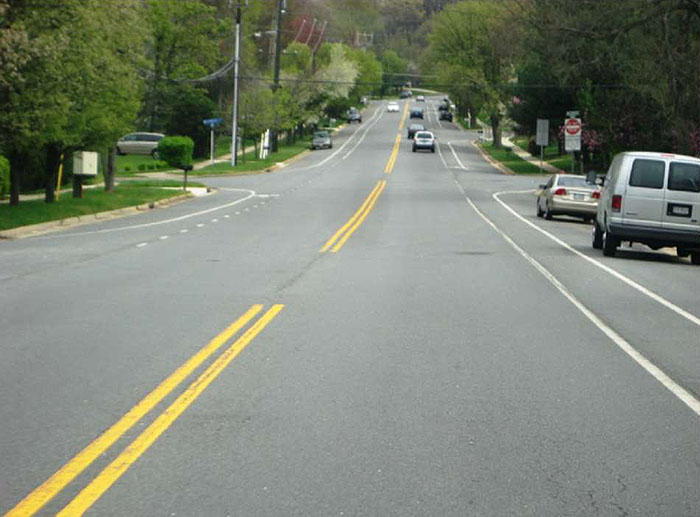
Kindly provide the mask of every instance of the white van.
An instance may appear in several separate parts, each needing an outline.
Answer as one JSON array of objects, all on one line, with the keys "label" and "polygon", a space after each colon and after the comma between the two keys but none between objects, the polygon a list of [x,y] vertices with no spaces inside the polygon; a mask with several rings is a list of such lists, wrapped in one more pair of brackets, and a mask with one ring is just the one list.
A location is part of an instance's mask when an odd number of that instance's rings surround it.
[{"label": "white van", "polygon": [[138,154],[151,155],[157,159],[157,149],[159,141],[165,136],[160,133],[137,132],[128,134],[119,139],[116,145],[116,150],[119,155],[132,154]]},{"label": "white van", "polygon": [[612,257],[622,241],[642,243],[654,249],[665,247],[676,247],[678,256],[690,256],[693,264],[700,265],[700,159],[687,156],[652,152],[627,152],[616,155],[605,177],[594,226],[592,243],[594,248],[603,250],[604,255]]}]

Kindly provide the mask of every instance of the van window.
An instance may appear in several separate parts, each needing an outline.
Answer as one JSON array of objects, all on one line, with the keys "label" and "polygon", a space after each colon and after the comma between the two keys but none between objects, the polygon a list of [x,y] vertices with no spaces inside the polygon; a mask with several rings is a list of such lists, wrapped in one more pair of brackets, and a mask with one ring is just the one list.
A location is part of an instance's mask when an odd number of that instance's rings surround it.
[{"label": "van window", "polygon": [[689,164],[687,163],[671,162],[669,175],[668,186],[668,190],[695,192],[700,192],[700,165]]},{"label": "van window", "polygon": [[630,186],[658,189],[662,189],[664,184],[665,162],[656,160],[636,159],[633,164],[629,182]]}]

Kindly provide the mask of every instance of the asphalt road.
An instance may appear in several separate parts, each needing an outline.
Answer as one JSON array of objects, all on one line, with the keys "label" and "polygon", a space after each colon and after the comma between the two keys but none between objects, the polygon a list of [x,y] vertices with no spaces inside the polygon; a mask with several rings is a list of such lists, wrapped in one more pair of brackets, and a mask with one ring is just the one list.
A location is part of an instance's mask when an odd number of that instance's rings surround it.
[{"label": "asphalt road", "polygon": [[485,161],[471,142],[477,135],[436,119],[437,98],[428,98],[426,124],[438,135],[438,153],[413,153],[405,135],[404,113],[386,113],[384,103],[372,104],[362,123],[341,130],[331,150],[314,152],[273,173],[205,180],[218,189],[215,194],[144,214],[30,239],[0,242],[0,511],[19,514],[162,515],[651,515],[700,516],[700,269],[671,255],[638,247],[608,258],[590,247],[590,226],[570,218],[536,219],[534,189],[543,178],[504,176]]}]

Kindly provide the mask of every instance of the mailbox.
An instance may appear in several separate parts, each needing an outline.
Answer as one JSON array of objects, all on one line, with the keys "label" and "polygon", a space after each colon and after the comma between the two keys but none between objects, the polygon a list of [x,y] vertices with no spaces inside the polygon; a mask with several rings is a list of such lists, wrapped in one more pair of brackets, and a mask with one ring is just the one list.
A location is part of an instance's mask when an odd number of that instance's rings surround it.
[{"label": "mailbox", "polygon": [[81,151],[74,153],[73,162],[73,174],[77,176],[92,177],[96,176],[98,172],[98,153],[96,152]]}]

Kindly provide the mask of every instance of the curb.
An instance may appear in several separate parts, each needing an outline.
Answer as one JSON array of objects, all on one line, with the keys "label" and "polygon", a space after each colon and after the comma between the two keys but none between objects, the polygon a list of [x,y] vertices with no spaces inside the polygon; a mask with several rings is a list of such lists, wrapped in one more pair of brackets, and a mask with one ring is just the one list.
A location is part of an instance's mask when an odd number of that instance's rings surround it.
[{"label": "curb", "polygon": [[90,224],[94,222],[115,219],[139,213],[153,209],[164,207],[181,202],[194,196],[189,193],[178,196],[144,204],[107,211],[73,217],[5,230],[0,232],[0,239],[13,240],[42,235],[59,231],[69,228]]},{"label": "curb", "polygon": [[476,140],[472,140],[472,144],[479,152],[485,160],[504,174],[507,175],[516,175],[513,171],[504,165],[494,159],[487,153],[481,147]]}]

